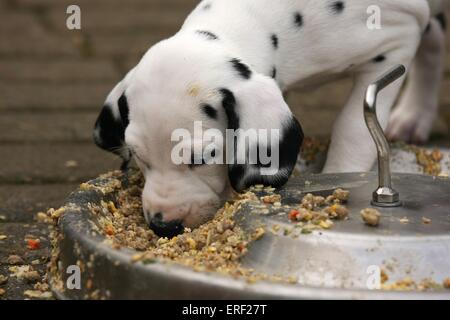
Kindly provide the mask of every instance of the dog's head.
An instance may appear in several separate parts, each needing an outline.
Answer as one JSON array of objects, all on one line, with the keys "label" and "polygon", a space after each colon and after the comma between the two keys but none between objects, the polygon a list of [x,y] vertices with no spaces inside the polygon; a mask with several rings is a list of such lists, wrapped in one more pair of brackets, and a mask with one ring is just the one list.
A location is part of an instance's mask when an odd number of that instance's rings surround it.
[{"label": "dog's head", "polygon": [[120,155],[126,163],[133,157],[145,177],[145,186],[142,196],[143,210],[147,221],[158,234],[168,236],[181,231],[183,227],[195,227],[211,218],[232,190],[241,191],[255,183],[279,187],[286,183],[293,170],[303,138],[302,129],[285,102],[281,92],[274,80],[256,72],[232,55],[228,55],[213,44],[200,41],[195,43],[188,39],[179,39],[175,37],[160,43],[149,50],[140,62],[110,93],[95,126],[94,137],[97,144],[102,148]]}]

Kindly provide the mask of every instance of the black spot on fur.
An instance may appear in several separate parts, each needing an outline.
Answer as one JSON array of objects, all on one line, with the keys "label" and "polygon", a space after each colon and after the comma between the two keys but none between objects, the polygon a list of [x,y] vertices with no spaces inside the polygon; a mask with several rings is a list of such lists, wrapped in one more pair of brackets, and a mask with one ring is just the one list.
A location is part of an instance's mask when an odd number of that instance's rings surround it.
[{"label": "black spot on fur", "polygon": [[372,60],[376,63],[380,63],[385,61],[386,59],[386,57],[384,55],[380,55],[376,57]]},{"label": "black spot on fur", "polygon": [[212,6],[212,4],[210,3],[206,4],[201,8],[204,10],[210,10]]},{"label": "black spot on fur", "polygon": [[123,93],[117,102],[120,115],[120,118],[116,118],[114,115],[112,106],[107,104],[103,108],[95,123],[94,140],[97,146],[103,149],[114,153],[126,158],[127,156],[122,153],[122,148],[124,144],[125,136],[125,131],[129,123],[129,109],[126,97]]},{"label": "black spot on fur", "polygon": [[222,105],[225,111],[227,117],[228,123],[228,129],[238,130],[239,126],[239,118],[236,112],[236,100],[234,94],[229,90],[225,88],[219,90],[222,96]]},{"label": "black spot on fur", "polygon": [[201,107],[203,112],[209,117],[213,119],[217,119],[218,113],[216,109],[215,109],[211,106],[207,104],[203,104]]},{"label": "black spot on fur", "polygon": [[238,72],[240,76],[247,80],[251,78],[252,73],[250,69],[247,65],[243,63],[238,59],[235,58],[230,61],[232,64],[234,69]]},{"label": "black spot on fur", "polygon": [[443,13],[441,13],[435,16],[435,17],[441,26],[443,30],[446,30],[447,26],[447,18],[445,14]]},{"label": "black spot on fur", "polygon": [[[279,170],[278,174],[265,176],[261,175],[254,175],[247,177],[245,181],[241,181],[244,179],[247,167],[246,165],[229,165],[229,176],[231,185],[238,191],[244,190],[253,185],[258,184],[268,185],[279,188],[286,184],[294,169],[297,161],[297,157],[304,139],[304,133],[298,121],[293,116],[285,125],[283,129],[282,136],[279,147]],[[264,165],[258,160],[257,168],[266,168],[271,166],[271,164]],[[267,155],[271,157],[271,150],[268,150]]]},{"label": "black spot on fur", "polygon": [[97,146],[103,149],[114,153],[119,154],[119,150],[123,144],[125,131],[121,120],[116,119],[113,114],[111,106],[105,105],[102,110],[95,124],[95,130],[97,134],[94,135],[94,140]]},{"label": "black spot on fur", "polygon": [[275,49],[278,49],[279,41],[278,36],[276,34],[272,34],[271,37],[272,44]]},{"label": "black spot on fur", "polygon": [[253,184],[246,184],[242,187],[240,186],[241,182],[244,177],[246,169],[246,165],[237,164],[235,165],[229,165],[228,169],[229,168],[228,172],[231,186],[233,186],[234,189],[239,192],[245,189],[247,185],[250,186]]},{"label": "black spot on fur", "polygon": [[201,30],[197,30],[196,33],[204,36],[208,39],[211,40],[217,40],[219,39],[218,36],[213,33],[209,31]]},{"label": "black spot on fur", "polygon": [[[279,171],[274,175],[262,175],[258,174],[246,175],[248,170],[258,169],[270,167],[272,164],[263,164],[260,155],[258,146],[258,155],[257,164],[237,164],[236,159],[227,159],[227,161],[234,161],[228,164],[228,173],[231,184],[236,191],[241,191],[252,185],[257,184],[271,185],[277,188],[283,186],[288,180],[296,164],[298,154],[304,138],[304,135],[301,126],[295,118],[292,116],[284,121],[282,126],[281,139],[279,146]],[[237,102],[233,93],[225,87],[219,90],[222,96],[222,104],[228,119],[228,129],[237,130],[240,128],[240,120],[237,111]],[[231,141],[226,140],[227,147],[231,147],[230,144],[234,144],[234,150],[237,151],[237,137]],[[273,151],[269,149],[266,154],[270,157]]]},{"label": "black spot on fur", "polygon": [[277,75],[277,71],[276,67],[273,67],[272,72],[272,78],[274,78],[275,79]]},{"label": "black spot on fur", "polygon": [[338,14],[343,12],[345,8],[345,3],[342,1],[335,1],[337,2],[333,2],[330,7],[333,12],[334,13]]},{"label": "black spot on fur", "polygon": [[302,27],[304,24],[304,20],[302,15],[300,14],[302,13],[296,12],[294,15],[294,21],[297,27]]},{"label": "black spot on fur", "polygon": [[279,181],[273,182],[272,186],[277,188],[286,183],[293,170],[295,166],[297,161],[296,157],[291,155],[298,155],[304,138],[304,133],[300,124],[296,118],[292,116],[292,117],[283,130],[282,139],[280,146],[280,169],[286,169],[289,171],[283,182],[281,178]]},{"label": "black spot on fur", "polygon": [[118,102],[119,110],[121,117],[122,123],[124,128],[127,128],[129,124],[129,108],[126,96],[124,94],[119,98]]}]

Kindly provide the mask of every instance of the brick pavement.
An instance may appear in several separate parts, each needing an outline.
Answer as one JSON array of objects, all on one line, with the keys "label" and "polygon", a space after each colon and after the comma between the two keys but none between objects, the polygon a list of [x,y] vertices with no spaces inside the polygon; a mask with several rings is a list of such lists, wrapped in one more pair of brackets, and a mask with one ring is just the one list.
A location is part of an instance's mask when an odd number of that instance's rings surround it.
[{"label": "brick pavement", "polygon": [[[5,234],[8,238],[0,241],[0,274],[10,275],[5,260],[10,253],[20,254],[29,263],[37,258],[41,262],[36,267],[42,274],[48,257],[47,227],[36,223],[34,215],[37,211],[62,204],[64,199],[78,184],[99,174],[118,167],[119,161],[114,157],[98,150],[91,142],[91,128],[105,97],[113,86],[152,44],[174,33],[197,1],[189,0],[0,0],[0,235]],[[294,91],[289,94],[288,101],[300,118],[308,135],[328,135],[337,110],[345,101],[350,85],[348,79],[307,92]],[[82,11],[82,31],[68,31],[65,25],[66,7],[70,4],[79,4]],[[450,58],[449,54],[445,84],[446,91],[442,93],[442,128],[447,129],[450,122]],[[6,292],[3,299],[24,299],[23,291],[34,286],[10,278],[6,285],[0,285]],[[39,251],[27,251],[24,240],[27,235],[43,238],[42,247]]]}]

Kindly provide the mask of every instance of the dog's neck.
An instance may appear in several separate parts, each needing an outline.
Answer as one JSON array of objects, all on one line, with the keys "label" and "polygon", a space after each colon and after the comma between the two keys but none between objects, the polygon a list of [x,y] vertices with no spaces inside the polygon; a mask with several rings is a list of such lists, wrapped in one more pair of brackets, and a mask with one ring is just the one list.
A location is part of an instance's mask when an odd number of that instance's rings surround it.
[{"label": "dog's neck", "polygon": [[256,39],[243,45],[241,41],[236,39],[225,32],[220,33],[220,36],[206,29],[188,28],[184,28],[175,36],[180,37],[186,37],[190,39],[193,46],[197,42],[202,42],[209,41],[216,49],[219,48],[227,57],[238,59],[251,68],[253,72],[259,73],[271,77],[273,76],[273,69],[275,65],[275,55],[273,51],[270,47],[266,48],[261,48],[261,50],[251,50],[250,47],[256,47],[261,46]]}]

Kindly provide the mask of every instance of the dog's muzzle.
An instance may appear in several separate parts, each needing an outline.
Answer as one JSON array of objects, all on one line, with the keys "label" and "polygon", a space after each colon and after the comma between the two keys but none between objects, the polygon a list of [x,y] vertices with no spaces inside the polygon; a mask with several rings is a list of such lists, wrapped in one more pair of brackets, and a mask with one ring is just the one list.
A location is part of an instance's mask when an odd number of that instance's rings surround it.
[{"label": "dog's muzzle", "polygon": [[151,230],[153,230],[155,234],[159,236],[159,237],[163,237],[172,238],[182,233],[184,229],[183,225],[181,220],[176,220],[168,222],[164,222],[162,213],[156,213],[152,219],[149,226]]}]

